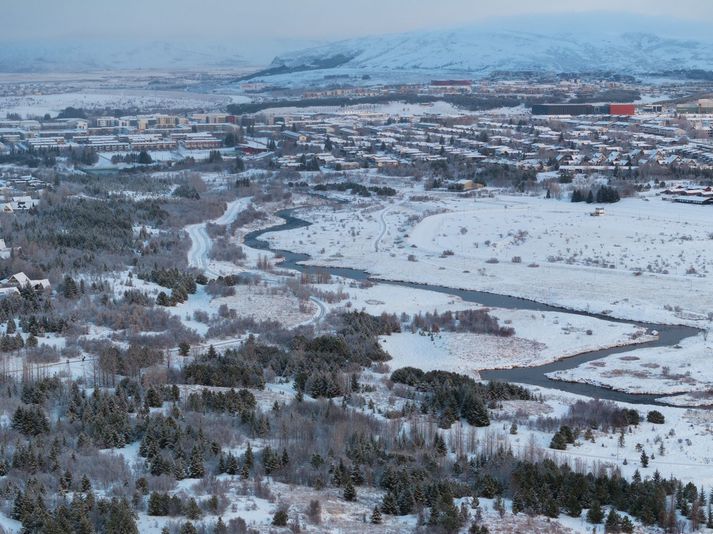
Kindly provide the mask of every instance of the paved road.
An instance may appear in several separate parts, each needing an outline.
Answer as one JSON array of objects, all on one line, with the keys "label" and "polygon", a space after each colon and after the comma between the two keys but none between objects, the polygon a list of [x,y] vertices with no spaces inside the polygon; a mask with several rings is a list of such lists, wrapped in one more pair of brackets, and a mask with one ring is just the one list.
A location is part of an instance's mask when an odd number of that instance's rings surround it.
[{"label": "paved road", "polygon": [[[219,274],[209,269],[209,254],[212,248],[212,241],[207,231],[206,222],[187,226],[186,230],[192,243],[188,253],[188,263],[190,267],[196,268],[202,271],[207,275],[217,277]],[[245,209],[252,199],[248,198],[241,198],[229,203],[226,210],[222,216],[212,221],[213,224],[222,225],[227,225],[232,223],[237,217],[240,212]]]},{"label": "paved road", "polygon": [[380,211],[379,215],[380,227],[380,233],[374,242],[374,248],[375,252],[379,252],[379,246],[381,241],[384,237],[387,231],[387,226],[385,216],[389,208],[385,208]]},{"label": "paved road", "polygon": [[326,314],[327,310],[325,303],[315,297],[311,296],[310,301],[314,302],[318,307],[318,314],[313,317],[309,322],[310,323],[316,324],[322,321]]}]

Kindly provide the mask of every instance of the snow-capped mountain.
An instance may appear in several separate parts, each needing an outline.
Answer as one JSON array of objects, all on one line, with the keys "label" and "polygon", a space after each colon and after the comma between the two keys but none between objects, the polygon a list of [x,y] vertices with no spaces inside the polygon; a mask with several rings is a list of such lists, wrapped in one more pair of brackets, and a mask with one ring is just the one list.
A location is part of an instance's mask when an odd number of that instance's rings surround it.
[{"label": "snow-capped mountain", "polygon": [[604,71],[645,72],[684,68],[713,69],[713,44],[695,41],[664,38],[649,34],[628,33],[617,36],[589,39],[571,34],[549,35],[505,31],[491,32],[459,30],[351,40],[278,57],[270,67],[319,68],[331,61],[341,67],[367,70],[414,70],[468,72],[478,73],[499,70],[526,70],[564,72]]},{"label": "snow-capped mountain", "polygon": [[[611,72],[633,74],[655,73],[670,70],[692,69],[713,70],[713,43],[696,24],[650,17],[623,16],[615,14],[580,15],[541,17],[527,19],[510,19],[453,30],[426,31],[346,40],[278,56],[262,75],[275,76],[311,71],[322,76],[329,73],[413,72],[447,75],[468,74],[475,77],[501,71],[572,72]],[[697,40],[690,35],[702,35]]]}]

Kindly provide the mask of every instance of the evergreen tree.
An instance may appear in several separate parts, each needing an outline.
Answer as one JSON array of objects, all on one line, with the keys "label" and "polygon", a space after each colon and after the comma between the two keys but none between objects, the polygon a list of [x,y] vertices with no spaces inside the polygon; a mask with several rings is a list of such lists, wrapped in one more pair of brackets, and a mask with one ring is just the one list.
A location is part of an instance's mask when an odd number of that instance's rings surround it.
[{"label": "evergreen tree", "polygon": [[648,412],[646,418],[647,422],[654,424],[665,424],[665,417],[659,410],[653,410]]},{"label": "evergreen tree", "polygon": [[629,534],[633,533],[634,529],[634,526],[630,519],[626,516],[624,516],[621,521],[621,531],[624,533]]},{"label": "evergreen tree", "polygon": [[398,503],[395,495],[390,490],[384,497],[382,501],[381,510],[384,514],[393,515],[398,515]]},{"label": "evergreen tree", "polygon": [[621,518],[614,509],[611,509],[608,514],[605,524],[605,532],[610,533],[616,533],[620,531],[621,527]]},{"label": "evergreen tree", "polygon": [[382,516],[381,512],[378,507],[379,506],[375,506],[373,509],[371,516],[371,523],[374,524],[381,524],[382,522]]},{"label": "evergreen tree", "polygon": [[139,154],[137,162],[140,164],[146,165],[154,163],[151,157],[146,150],[142,150]]},{"label": "evergreen tree", "polygon": [[415,503],[413,495],[409,488],[403,488],[399,494],[397,499],[399,511],[399,515],[408,515],[412,513]]},{"label": "evergreen tree", "polygon": [[354,464],[350,473],[350,477],[354,485],[358,486],[364,483],[364,476],[361,471],[358,465]]},{"label": "evergreen tree", "polygon": [[214,534],[228,534],[228,529],[224,522],[223,523],[222,517],[219,517],[214,528],[213,533]]},{"label": "evergreen tree", "polygon": [[434,437],[434,449],[437,455],[441,456],[445,456],[447,452],[446,444],[442,436],[437,433]]},{"label": "evergreen tree", "polygon": [[148,501],[147,510],[148,515],[153,516],[163,516],[168,515],[168,508],[166,500],[163,495],[156,492],[152,492],[149,497]]},{"label": "evergreen tree", "polygon": [[188,502],[185,509],[185,514],[187,518],[192,520],[196,520],[200,518],[202,514],[202,512],[195,499],[195,498],[191,497]]},{"label": "evergreen tree", "polygon": [[73,278],[68,275],[66,275],[63,281],[63,296],[67,299],[76,299],[79,295],[79,290],[77,285]]},{"label": "evergreen tree", "polygon": [[602,522],[604,517],[604,514],[602,510],[599,502],[595,500],[592,503],[590,508],[587,513],[587,521],[593,524],[598,524]]},{"label": "evergreen tree", "polygon": [[481,399],[475,395],[470,394],[464,399],[462,408],[461,409],[461,416],[470,424],[474,426],[481,427],[489,426],[490,422],[488,413]]},{"label": "evergreen tree", "polygon": [[189,466],[188,470],[189,478],[202,478],[205,473],[203,454],[201,448],[196,445],[192,448]]},{"label": "evergreen tree", "polygon": [[566,495],[565,500],[565,510],[568,516],[577,518],[581,516],[582,510],[582,506],[580,501],[578,497],[572,491],[568,491]]},{"label": "evergreen tree", "polygon": [[649,458],[645,451],[642,451],[640,458],[640,463],[642,468],[647,468],[649,463]]},{"label": "evergreen tree", "polygon": [[252,468],[254,464],[254,457],[250,442],[248,442],[247,445],[245,454],[244,463],[247,467],[248,469],[252,469]]},{"label": "evergreen tree", "polygon": [[113,498],[108,505],[108,511],[105,528],[106,534],[138,534],[138,529],[136,525],[134,512],[128,502],[124,499],[120,499]]},{"label": "evergreen tree", "polygon": [[550,443],[549,448],[557,450],[567,450],[567,443],[565,438],[560,431],[554,434],[554,435]]},{"label": "evergreen tree", "polygon": [[287,526],[288,516],[287,511],[282,509],[278,509],[275,513],[273,517],[272,526]]},{"label": "evergreen tree", "polygon": [[347,479],[343,492],[343,496],[346,501],[352,501],[356,500],[357,495],[353,484],[350,479]]}]

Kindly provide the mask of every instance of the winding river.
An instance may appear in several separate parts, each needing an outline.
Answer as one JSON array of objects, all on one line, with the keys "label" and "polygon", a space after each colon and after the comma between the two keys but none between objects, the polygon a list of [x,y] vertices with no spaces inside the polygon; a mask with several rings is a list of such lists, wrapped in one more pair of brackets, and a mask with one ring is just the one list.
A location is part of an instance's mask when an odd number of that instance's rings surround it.
[{"label": "winding river", "polygon": [[[384,280],[371,277],[369,272],[347,268],[324,266],[310,266],[300,263],[310,259],[310,255],[271,248],[268,242],[259,238],[266,233],[284,231],[308,226],[313,223],[292,216],[293,208],[276,213],[286,222],[268,228],[252,232],[245,236],[245,244],[252,248],[270,251],[284,258],[283,267],[303,272],[326,271],[335,276],[356,280],[373,280],[380,283],[433,291],[457,296],[465,301],[477,303],[485,306],[512,309],[568,313],[602,319],[613,322],[632,324],[632,322],[607,316],[553,306],[522,298],[471,290],[457,289],[443,286]],[[512,382],[544,387],[595,398],[639,404],[661,404],[655,400],[663,395],[635,394],[621,392],[598,386],[549,379],[546,374],[555,371],[572,369],[584,363],[611,355],[633,350],[632,346],[623,346],[583,353],[541,366],[482,371],[480,375],[483,379]],[[634,323],[651,331],[658,331],[658,339],[636,345],[635,349],[666,346],[673,347],[685,338],[697,335],[700,331],[694,327],[646,323]]]}]

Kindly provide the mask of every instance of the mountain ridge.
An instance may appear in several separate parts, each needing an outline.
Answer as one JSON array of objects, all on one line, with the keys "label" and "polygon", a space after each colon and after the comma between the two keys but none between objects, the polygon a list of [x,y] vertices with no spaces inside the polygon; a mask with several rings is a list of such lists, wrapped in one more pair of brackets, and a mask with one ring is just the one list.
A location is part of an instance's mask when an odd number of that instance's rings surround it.
[{"label": "mountain ridge", "polygon": [[[713,70],[713,43],[695,22],[664,19],[657,17],[624,16],[610,13],[597,14],[535,17],[528,22],[514,17],[498,24],[479,24],[452,29],[422,31],[348,39],[283,54],[276,56],[268,68],[251,76],[255,78],[270,78],[277,83],[290,84],[297,73],[310,73],[295,77],[299,82],[316,81],[319,76],[344,74],[348,75],[407,72],[438,76],[459,75],[477,77],[486,76],[497,71],[518,71],[560,73],[607,72],[636,75],[683,70]],[[345,58],[337,65],[321,66],[336,58]]]}]

